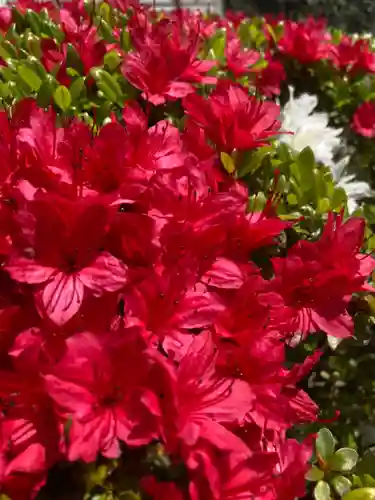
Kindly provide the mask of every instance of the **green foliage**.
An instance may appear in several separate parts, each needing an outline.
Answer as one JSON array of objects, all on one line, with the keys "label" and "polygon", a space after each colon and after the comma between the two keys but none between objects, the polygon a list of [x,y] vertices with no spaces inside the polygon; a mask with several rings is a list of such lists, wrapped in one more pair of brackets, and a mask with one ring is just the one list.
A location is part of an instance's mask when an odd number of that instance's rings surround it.
[{"label": "green foliage", "polygon": [[322,428],[318,433],[315,444],[316,452],[316,458],[306,475],[306,479],[313,484],[313,495],[316,500],[326,500],[338,498],[351,499],[365,499],[368,497],[360,495],[370,494],[372,489],[369,486],[375,485],[375,480],[371,473],[375,476],[375,456],[371,454],[371,458],[367,455],[360,459],[356,450],[352,448],[340,448],[336,451],[336,440],[328,428]]}]

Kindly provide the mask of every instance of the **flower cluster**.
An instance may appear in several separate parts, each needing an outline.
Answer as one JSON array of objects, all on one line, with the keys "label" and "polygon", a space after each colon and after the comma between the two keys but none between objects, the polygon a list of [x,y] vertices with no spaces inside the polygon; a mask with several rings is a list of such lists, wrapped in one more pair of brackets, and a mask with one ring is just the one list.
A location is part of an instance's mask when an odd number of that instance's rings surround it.
[{"label": "flower cluster", "polygon": [[[184,103],[190,120],[182,132],[163,119],[149,128],[146,116],[137,103],[126,103],[119,120],[114,118],[94,136],[87,125],[73,119],[62,128],[56,128],[54,111],[38,109],[31,101],[22,101],[9,116],[1,114],[2,159],[1,254],[2,349],[1,404],[2,487],[17,498],[42,484],[47,469],[60,459],[94,461],[99,453],[112,459],[119,456],[122,444],[135,448],[158,440],[172,463],[183,463],[191,498],[209,499],[239,498],[246,491],[260,498],[292,498],[303,494],[307,447],[285,437],[287,429],[294,424],[316,419],[317,407],[296,384],[316,360],[319,353],[288,370],[284,366],[284,345],[294,335],[323,330],[339,338],[352,334],[352,322],[346,311],[352,293],[367,289],[367,277],[375,266],[372,257],[359,254],[365,225],[361,219],[344,220],[331,214],[320,238],[316,242],[300,241],[283,257],[272,258],[272,274],[266,279],[251,258],[254,252],[275,243],[275,238],[290,225],[277,217],[271,201],[262,212],[247,213],[247,189],[221,171],[214,153],[207,155],[207,143],[190,148],[191,136],[198,130],[220,148],[250,148],[267,139],[277,126],[271,113],[239,87],[229,85],[214,91],[203,104],[197,95]],[[178,484],[164,483],[145,477],[145,490],[165,498],[171,488],[175,499],[184,496]],[[248,122],[250,142],[240,134],[219,133],[235,124]],[[218,113],[215,136],[210,115],[213,109]]]},{"label": "flower cluster", "polygon": [[[312,452],[312,438],[299,442],[286,434],[295,425],[317,421],[319,408],[298,385],[322,355],[318,349],[301,362],[286,366],[286,349],[309,334],[322,331],[340,339],[353,335],[353,321],[347,310],[353,294],[373,290],[367,280],[375,267],[374,258],[362,252],[366,222],[358,216],[345,220],[343,211],[328,213],[323,228],[310,239],[287,240],[294,223],[278,216],[278,169],[273,170],[274,182],[263,207],[249,210],[249,187],[235,176],[236,160],[272,143],[289,130],[281,127],[281,106],[249,91],[249,86],[211,72],[219,61],[202,57],[202,47],[216,27],[235,26],[237,20],[207,20],[199,15],[180,12],[158,19],[145,9],[134,7],[125,30],[114,29],[106,43],[80,3],[70,3],[57,13],[48,3],[51,17],[61,23],[62,40],[43,38],[40,44],[40,68],[51,72],[59,86],[53,92],[55,104],[39,107],[38,99],[23,99],[0,113],[0,279],[1,355],[0,404],[0,490],[15,500],[32,499],[45,484],[49,469],[64,462],[94,462],[100,457],[117,460],[125,453],[131,457],[150,448],[157,451],[149,467],[141,466],[136,489],[154,499],[193,500],[292,500],[305,494],[305,475]],[[227,37],[222,67],[238,78],[252,78],[255,87],[269,97],[278,93],[284,67],[268,53],[268,67],[253,68],[259,57],[251,50],[241,50],[235,30]],[[285,32],[282,52],[294,54],[304,39],[311,52],[320,40],[319,27],[310,23],[306,31],[291,25]],[[73,85],[80,81],[82,73],[87,92],[96,92],[92,121],[72,103]],[[20,76],[38,92],[42,87],[29,68],[21,65]],[[99,120],[104,95],[113,102],[103,120]],[[128,2],[117,0],[111,7],[127,13]],[[30,0],[21,0],[19,10],[30,16]],[[99,68],[104,57],[106,67],[118,70],[117,78]],[[122,100],[120,78],[126,79],[128,96]],[[2,26],[13,22],[4,9],[1,20]],[[131,42],[132,50],[122,48]]]}]

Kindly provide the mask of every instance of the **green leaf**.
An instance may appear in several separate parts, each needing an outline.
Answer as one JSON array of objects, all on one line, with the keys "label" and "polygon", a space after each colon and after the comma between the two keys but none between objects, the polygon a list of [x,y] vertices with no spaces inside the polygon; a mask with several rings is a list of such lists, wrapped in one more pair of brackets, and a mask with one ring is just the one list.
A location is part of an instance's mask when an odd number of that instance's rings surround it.
[{"label": "green leaf", "polygon": [[331,500],[331,494],[330,487],[328,483],[324,481],[319,481],[316,485],[314,489],[314,496],[315,500]]},{"label": "green leaf", "polygon": [[109,5],[109,4],[103,2],[103,3],[100,4],[99,9],[99,13],[102,18],[109,24],[110,24],[111,20],[111,9]]},{"label": "green leaf", "polygon": [[99,68],[95,68],[90,71],[92,75],[95,80],[98,87],[107,98],[111,101],[120,103],[121,98],[122,94],[121,87],[113,76],[104,70]]},{"label": "green leaf", "polygon": [[363,478],[362,476],[363,486],[374,487],[375,487],[375,481],[374,477],[373,477],[369,474],[364,474]]},{"label": "green leaf", "polygon": [[235,165],[233,160],[231,156],[224,152],[222,152],[220,156],[221,160],[222,163],[226,171],[230,174],[232,174],[235,170]]},{"label": "green leaf", "polygon": [[318,199],[318,204],[317,209],[320,214],[323,214],[329,211],[330,209],[330,201],[328,198],[324,197]]},{"label": "green leaf", "polygon": [[69,89],[71,97],[73,102],[77,100],[81,95],[85,89],[85,81],[83,77],[79,77],[74,80]]},{"label": "green leaf", "polygon": [[343,496],[351,490],[352,484],[350,480],[346,477],[342,476],[337,476],[332,479],[332,485],[337,494],[341,497]]},{"label": "green leaf", "polygon": [[250,173],[252,173],[260,167],[264,158],[272,152],[273,148],[268,146],[260,148],[254,152],[252,152],[250,158],[246,155],[244,155],[244,160],[241,162],[241,166],[238,173],[238,178],[241,178],[245,176]]},{"label": "green leaf", "polygon": [[289,193],[287,196],[287,204],[293,206],[297,206],[298,204],[298,200],[297,196],[293,193]]},{"label": "green leaf", "polygon": [[324,473],[322,470],[315,466],[313,466],[306,474],[305,476],[306,480],[313,482],[316,482],[322,480],[324,477]]},{"label": "green leaf", "polygon": [[121,33],[120,40],[120,45],[123,51],[125,52],[129,52],[131,48],[130,34],[127,28],[124,28]]},{"label": "green leaf", "polygon": [[309,147],[305,147],[299,154],[297,158],[297,162],[301,168],[307,168],[313,170],[315,166],[315,159],[314,154],[311,148]]},{"label": "green leaf", "polygon": [[335,187],[331,201],[331,205],[333,210],[342,208],[344,206],[345,208],[347,201],[347,197],[346,193],[344,189],[340,187]]},{"label": "green leaf", "polygon": [[68,88],[63,85],[60,85],[55,91],[53,96],[56,103],[63,111],[67,111],[71,104],[71,96]]},{"label": "green leaf", "polygon": [[5,61],[10,58],[12,57],[15,58],[17,57],[16,51],[15,51],[13,46],[10,43],[11,48],[7,47],[7,41],[3,41],[0,45],[0,55]]},{"label": "green leaf", "polygon": [[18,68],[18,73],[21,78],[32,90],[37,91],[38,91],[42,84],[42,80],[40,79],[38,75],[36,75],[34,71],[24,65],[20,65]]},{"label": "green leaf", "polygon": [[375,488],[359,488],[361,489],[354,490],[350,492],[344,496],[343,500],[375,500]]},{"label": "green leaf", "polygon": [[1,98],[5,98],[10,96],[11,94],[11,89],[10,89],[8,84],[4,83],[0,83],[0,94]]},{"label": "green leaf", "polygon": [[121,62],[121,58],[117,52],[118,51],[113,50],[108,52],[107,52],[104,57],[104,64],[112,71],[118,67]]},{"label": "green leaf", "polygon": [[315,160],[314,155],[311,148],[307,147],[302,151],[299,154],[296,161],[298,169],[298,176],[301,184],[301,188],[303,192],[307,192],[311,190],[315,190],[315,175],[314,177]]},{"label": "green leaf", "polygon": [[48,107],[51,103],[53,88],[52,84],[50,82],[46,81],[41,86],[38,92],[37,97],[37,102],[38,106],[44,108]]},{"label": "green leaf", "polygon": [[29,24],[33,31],[36,35],[40,35],[41,33],[41,21],[38,15],[35,11],[31,10],[28,9],[26,13],[25,18],[26,22]]},{"label": "green leaf", "polygon": [[214,37],[209,40],[210,48],[215,59],[219,61],[223,59],[225,51],[226,37],[226,36],[225,32],[221,31],[216,33]]},{"label": "green leaf", "polygon": [[328,464],[331,469],[337,471],[344,472],[348,472],[352,470],[355,466],[358,460],[358,453],[354,449],[348,448],[342,448],[337,450],[332,457],[328,460]]},{"label": "green leaf", "polygon": [[98,31],[103,39],[107,41],[107,42],[111,42],[115,41],[112,28],[104,19],[101,19],[98,27]]},{"label": "green leaf", "polygon": [[141,497],[136,493],[132,491],[126,491],[120,494],[122,495],[120,496],[121,500],[141,500]]},{"label": "green leaf", "polygon": [[291,161],[292,157],[291,152],[288,146],[284,143],[280,143],[277,148],[277,153],[279,157],[283,162],[287,162]]},{"label": "green leaf", "polygon": [[319,457],[326,461],[333,455],[335,448],[335,439],[331,432],[327,428],[323,428],[318,432],[318,436],[316,440],[316,450],[319,455]]}]

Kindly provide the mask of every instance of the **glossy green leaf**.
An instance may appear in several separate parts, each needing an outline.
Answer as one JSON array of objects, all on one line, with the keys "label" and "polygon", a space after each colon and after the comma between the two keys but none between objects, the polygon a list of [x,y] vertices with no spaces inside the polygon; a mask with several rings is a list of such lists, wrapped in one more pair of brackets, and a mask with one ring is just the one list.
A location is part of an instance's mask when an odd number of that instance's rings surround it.
[{"label": "glossy green leaf", "polygon": [[333,454],[335,449],[335,439],[331,432],[326,428],[322,428],[318,433],[316,441],[316,449],[319,456],[326,462]]},{"label": "glossy green leaf", "polygon": [[120,39],[120,43],[121,47],[124,52],[129,52],[129,51],[131,48],[131,44],[130,35],[128,29],[124,28],[121,33]]},{"label": "glossy green leaf", "polygon": [[40,35],[41,33],[41,21],[38,15],[35,11],[28,9],[25,15],[25,21],[31,26],[32,30],[36,35]]},{"label": "glossy green leaf", "polygon": [[318,199],[317,209],[320,214],[322,214],[326,213],[330,210],[331,204],[329,199],[324,197]]},{"label": "glossy green leaf", "polygon": [[69,89],[71,98],[73,102],[77,100],[86,89],[85,83],[85,79],[83,77],[79,77],[74,80]]},{"label": "glossy green leaf", "polygon": [[132,491],[126,491],[121,494],[121,500],[141,500],[141,499],[140,495]]},{"label": "glossy green leaf", "polygon": [[359,488],[361,489],[354,490],[350,492],[344,496],[343,500],[375,500],[375,488]]},{"label": "glossy green leaf", "polygon": [[352,484],[351,482],[347,477],[339,475],[341,476],[335,476],[332,480],[332,485],[336,493],[341,497],[348,493],[351,490]]},{"label": "glossy green leaf", "polygon": [[313,190],[315,186],[315,178],[314,174],[315,162],[314,155],[311,148],[307,147],[302,151],[299,154],[296,161],[298,169],[298,174],[297,179],[300,181],[303,192],[307,192]]},{"label": "glossy green leaf", "polygon": [[328,483],[324,481],[319,481],[316,485],[314,489],[314,496],[315,500],[331,500],[331,492],[330,487]]},{"label": "glossy green leaf", "polygon": [[273,150],[273,147],[266,146],[252,152],[248,155],[245,155],[238,172],[238,178],[244,177],[250,173],[254,172],[261,166],[262,162],[266,156],[270,154]]},{"label": "glossy green leaf", "polygon": [[341,209],[341,208],[346,206],[347,201],[347,197],[346,193],[344,189],[340,187],[335,187],[331,201],[332,210],[333,209]]},{"label": "glossy green leaf", "polygon": [[8,59],[13,58],[11,57],[16,58],[17,56],[16,50],[12,44],[8,44],[11,46],[8,46],[7,41],[4,41],[0,43],[0,57],[6,61]]},{"label": "glossy green leaf", "polygon": [[121,98],[122,94],[121,87],[113,76],[104,70],[102,69],[96,68],[91,70],[91,73],[93,76],[99,89],[100,89],[107,99],[113,102],[119,102]]},{"label": "glossy green leaf", "polygon": [[315,482],[322,480],[324,477],[324,473],[322,470],[315,466],[314,466],[306,473],[305,477],[308,481]]},{"label": "glossy green leaf", "polygon": [[332,470],[343,472],[348,472],[352,470],[355,466],[358,460],[358,453],[354,449],[348,448],[341,448],[335,452],[333,456],[329,458],[328,462],[329,466]]},{"label": "glossy green leaf", "polygon": [[42,81],[38,75],[32,70],[26,66],[21,64],[18,68],[18,73],[19,75],[22,79],[32,90],[37,91],[38,91],[42,84]]},{"label": "glossy green leaf", "polygon": [[69,108],[71,104],[71,96],[68,88],[62,85],[60,85],[55,91],[53,96],[56,103],[63,111],[67,111]]},{"label": "glossy green leaf", "polygon": [[50,82],[46,81],[41,86],[38,92],[37,97],[37,103],[39,107],[44,108],[48,107],[51,104],[53,91],[53,86]]},{"label": "glossy green leaf", "polygon": [[113,50],[108,52],[107,52],[104,57],[104,64],[112,71],[118,67],[121,62],[121,58],[117,52],[118,51]]},{"label": "glossy green leaf", "polygon": [[220,156],[221,161],[223,166],[228,173],[231,174],[235,171],[235,165],[232,157],[226,153],[224,152],[222,152]]},{"label": "glossy green leaf", "polygon": [[104,2],[99,5],[99,14],[109,25],[111,21],[111,14],[112,16],[110,5],[107,3]]}]

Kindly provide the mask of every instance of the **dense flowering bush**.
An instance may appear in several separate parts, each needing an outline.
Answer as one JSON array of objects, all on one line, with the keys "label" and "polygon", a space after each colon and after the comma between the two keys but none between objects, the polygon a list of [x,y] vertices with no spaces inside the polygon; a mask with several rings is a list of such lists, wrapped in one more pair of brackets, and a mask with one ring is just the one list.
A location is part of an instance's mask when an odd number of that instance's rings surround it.
[{"label": "dense flowering bush", "polygon": [[[178,10],[167,16],[122,0],[98,4],[68,3],[58,10],[51,4],[21,0],[15,8],[1,10],[0,130],[1,166],[0,240],[1,356],[0,400],[1,494],[15,500],[39,498],[218,500],[293,500],[307,495],[307,480],[317,483],[313,494],[317,500],[346,495],[349,500],[372,498],[374,481],[354,449],[345,447],[335,451],[335,439],[327,428],[316,432],[324,421],[318,406],[301,384],[330,346],[359,335],[357,302],[370,305],[360,316],[367,327],[371,321],[371,275],[375,267],[371,226],[358,208],[371,193],[369,180],[357,180],[350,168],[358,155],[366,156],[370,166],[374,125],[371,92],[347,114],[336,119],[328,105],[335,103],[337,87],[329,85],[318,95],[295,95],[294,65],[305,65],[313,85],[327,68],[352,91],[364,85],[375,66],[375,58],[366,40],[334,39],[322,23],[310,19],[306,23],[248,20],[232,13],[223,19]],[[305,341],[310,338],[324,339],[319,346]],[[353,136],[365,142],[353,150]],[[292,357],[302,347],[306,351],[298,360]]]}]

